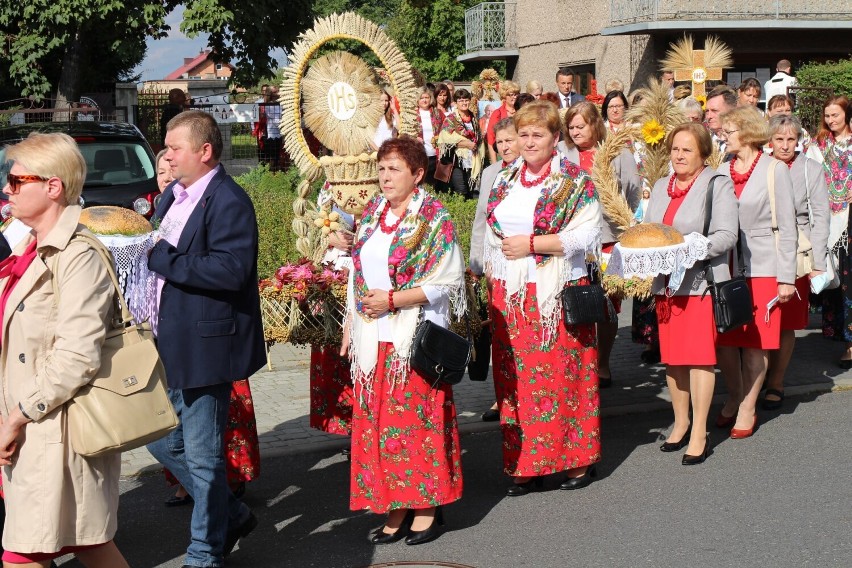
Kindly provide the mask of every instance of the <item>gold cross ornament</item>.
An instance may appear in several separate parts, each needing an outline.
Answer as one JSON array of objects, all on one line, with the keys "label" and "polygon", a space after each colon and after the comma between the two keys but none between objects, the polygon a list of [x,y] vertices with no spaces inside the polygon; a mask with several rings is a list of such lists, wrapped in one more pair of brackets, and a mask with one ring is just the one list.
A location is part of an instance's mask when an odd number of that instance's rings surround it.
[{"label": "gold cross ornament", "polygon": [[672,44],[661,64],[662,69],[674,72],[674,80],[680,82],[690,82],[692,87],[692,97],[698,98],[706,96],[706,89],[705,84],[707,80],[719,81],[723,79],[723,69],[732,66],[733,62],[730,49],[716,37],[710,36],[705,40],[705,50],[693,50],[693,40],[691,36],[686,36],[674,44]]}]

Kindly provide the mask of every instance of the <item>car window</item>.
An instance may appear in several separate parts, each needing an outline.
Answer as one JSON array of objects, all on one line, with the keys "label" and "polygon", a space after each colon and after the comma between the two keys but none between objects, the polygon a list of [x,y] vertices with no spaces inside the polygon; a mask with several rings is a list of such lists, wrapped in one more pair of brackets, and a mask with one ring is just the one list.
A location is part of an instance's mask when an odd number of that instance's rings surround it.
[{"label": "car window", "polygon": [[12,162],[6,160],[6,150],[4,146],[0,146],[0,200],[7,200],[8,198],[5,193],[2,192],[2,188],[6,186],[6,177],[8,173],[12,166]]},{"label": "car window", "polygon": [[155,177],[155,169],[151,158],[145,148],[140,144],[129,141],[97,141],[81,143],[77,141],[87,167],[86,184],[99,185],[118,185],[150,180]]}]

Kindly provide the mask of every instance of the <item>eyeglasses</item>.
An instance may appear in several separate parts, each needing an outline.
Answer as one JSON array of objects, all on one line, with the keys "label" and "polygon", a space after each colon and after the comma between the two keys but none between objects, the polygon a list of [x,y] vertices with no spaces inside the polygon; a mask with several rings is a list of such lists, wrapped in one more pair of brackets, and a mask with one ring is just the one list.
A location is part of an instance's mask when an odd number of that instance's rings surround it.
[{"label": "eyeglasses", "polygon": [[740,131],[738,130],[730,130],[722,129],[721,132],[725,138],[727,138],[734,133],[736,133]]},{"label": "eyeglasses", "polygon": [[48,181],[50,178],[34,175],[16,175],[11,173],[7,173],[6,180],[10,188],[12,193],[19,193],[22,184]]},{"label": "eyeglasses", "polygon": [[622,105],[609,105],[607,108],[610,110],[617,110],[621,109],[621,110],[625,109],[625,107],[622,103]]}]

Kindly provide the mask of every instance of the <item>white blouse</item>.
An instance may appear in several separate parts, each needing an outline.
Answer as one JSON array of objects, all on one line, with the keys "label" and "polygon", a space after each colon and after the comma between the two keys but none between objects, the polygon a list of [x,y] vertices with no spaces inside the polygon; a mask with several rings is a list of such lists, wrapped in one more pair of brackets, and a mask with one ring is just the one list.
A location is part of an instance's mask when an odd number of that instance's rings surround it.
[{"label": "white blouse", "polygon": [[[395,234],[385,234],[379,226],[364,244],[361,250],[361,263],[364,277],[368,289],[387,290],[392,288],[390,277],[388,271],[389,250]],[[425,285],[421,287],[428,300],[428,304],[424,305],[424,314],[425,318],[443,327],[447,327],[449,320],[450,306],[448,294],[435,286]],[[393,342],[389,320],[390,315],[386,312],[378,318],[379,341]],[[389,210],[386,217],[386,224],[393,225],[399,218]]]},{"label": "white blouse", "polygon": [[419,109],[420,117],[423,133],[423,143],[427,156],[431,157],[436,156],[436,151],[431,141],[436,134],[433,129],[431,116],[431,112],[428,110]]}]

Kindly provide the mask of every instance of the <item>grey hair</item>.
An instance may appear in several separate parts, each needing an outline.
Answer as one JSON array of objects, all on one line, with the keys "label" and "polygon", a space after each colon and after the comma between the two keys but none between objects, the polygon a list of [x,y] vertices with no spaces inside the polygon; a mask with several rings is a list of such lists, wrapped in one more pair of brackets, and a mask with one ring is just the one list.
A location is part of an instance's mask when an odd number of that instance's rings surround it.
[{"label": "grey hair", "polygon": [[693,111],[697,111],[703,118],[704,112],[702,108],[701,103],[692,97],[687,97],[682,99],[676,103],[682,111],[686,112]]},{"label": "grey hair", "polygon": [[769,132],[770,138],[780,131],[790,129],[798,137],[796,138],[801,140],[803,128],[801,122],[797,116],[793,115],[776,115],[769,120]]}]

